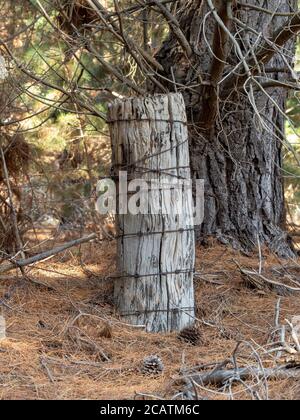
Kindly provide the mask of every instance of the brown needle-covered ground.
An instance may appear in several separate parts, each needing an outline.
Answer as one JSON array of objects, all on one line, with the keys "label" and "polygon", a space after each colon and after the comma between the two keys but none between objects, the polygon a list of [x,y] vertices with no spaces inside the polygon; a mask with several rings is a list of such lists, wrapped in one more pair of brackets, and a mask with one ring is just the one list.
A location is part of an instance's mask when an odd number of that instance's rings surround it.
[{"label": "brown needle-covered ground", "polygon": [[[247,288],[242,278],[238,265],[252,269],[258,269],[258,255],[246,256],[212,242],[205,248],[197,248],[197,275],[195,281],[198,325],[202,333],[202,339],[196,346],[180,341],[175,333],[166,335],[150,334],[122,323],[114,311],[112,297],[112,283],[107,277],[114,272],[115,256],[115,242],[86,244],[80,248],[74,248],[57,257],[29,269],[28,276],[33,281],[25,280],[16,273],[2,278],[0,284],[0,299],[7,325],[7,339],[0,342],[0,399],[124,399],[143,398],[144,394],[167,398],[173,397],[181,389],[176,380],[184,369],[203,364],[222,361],[231,355],[240,339],[249,342],[257,349],[265,348],[274,325],[275,308],[279,296]],[[300,399],[300,387],[296,380],[269,382],[270,399]],[[140,368],[143,358],[156,353],[162,360],[166,369],[160,376],[149,376],[142,374]],[[280,322],[300,314],[299,296],[282,297],[281,304]],[[297,262],[281,261],[265,251],[263,262],[264,269],[290,264],[297,271]],[[249,397],[239,385],[233,388],[236,399]],[[207,398],[224,398],[214,388],[202,395]],[[271,356],[263,354],[262,359],[266,366],[273,366],[274,362]],[[241,367],[244,361],[241,355]]]}]

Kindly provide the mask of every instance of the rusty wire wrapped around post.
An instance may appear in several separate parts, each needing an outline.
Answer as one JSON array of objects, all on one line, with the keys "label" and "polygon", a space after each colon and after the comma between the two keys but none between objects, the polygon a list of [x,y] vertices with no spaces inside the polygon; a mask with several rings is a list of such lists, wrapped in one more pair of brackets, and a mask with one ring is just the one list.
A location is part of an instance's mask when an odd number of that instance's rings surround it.
[{"label": "rusty wire wrapped around post", "polygon": [[[172,94],[117,100],[110,105],[108,117],[110,122],[110,128],[113,156],[113,178],[118,181],[120,171],[126,171],[128,181],[141,179],[149,184],[149,191],[147,197],[147,214],[117,214],[118,246],[117,263],[118,274],[114,278],[115,302],[120,314],[126,322],[138,325],[146,325],[146,330],[155,332],[178,331],[194,323],[194,301],[193,278],[195,254],[192,189],[178,195],[170,195],[170,190],[160,187],[170,184],[177,188],[180,180],[190,181],[188,135],[184,100],[182,94]],[[120,197],[118,193],[117,198],[119,205]]]}]

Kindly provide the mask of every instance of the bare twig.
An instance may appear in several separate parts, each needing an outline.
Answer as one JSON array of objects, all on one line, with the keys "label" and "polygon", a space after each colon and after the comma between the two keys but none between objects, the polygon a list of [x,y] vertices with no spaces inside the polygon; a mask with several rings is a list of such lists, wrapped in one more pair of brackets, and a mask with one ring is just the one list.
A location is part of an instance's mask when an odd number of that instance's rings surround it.
[{"label": "bare twig", "polygon": [[65,243],[65,244],[44,252],[42,253],[26,259],[21,259],[16,261],[12,261],[1,265],[0,268],[0,273],[8,272],[16,268],[24,267],[29,266],[38,262],[44,261],[51,257],[61,253],[70,248],[84,243],[89,242],[97,238],[97,234],[91,234],[91,235],[78,239]]}]

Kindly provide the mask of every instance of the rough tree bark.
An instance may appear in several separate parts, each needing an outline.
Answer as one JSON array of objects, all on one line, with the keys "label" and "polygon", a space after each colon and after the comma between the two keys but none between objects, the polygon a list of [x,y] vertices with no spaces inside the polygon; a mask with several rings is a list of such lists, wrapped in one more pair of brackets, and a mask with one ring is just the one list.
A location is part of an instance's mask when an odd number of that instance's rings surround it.
[{"label": "rough tree bark", "polygon": [[[282,256],[293,256],[293,250],[288,237],[284,230],[284,191],[282,171],[282,148],[284,125],[284,118],[277,106],[284,110],[288,92],[282,88],[270,87],[266,89],[270,97],[258,90],[253,92],[259,116],[255,112],[246,94],[233,91],[222,92],[222,87],[217,91],[217,82],[225,75],[229,68],[221,62],[228,61],[231,69],[238,60],[230,42],[211,15],[206,0],[181,1],[177,16],[180,26],[195,54],[191,66],[172,31],[156,57],[165,69],[164,76],[179,83],[187,88],[184,94],[190,126],[191,165],[193,176],[205,179],[205,216],[203,224],[197,236],[215,235],[224,243],[228,243],[247,252],[251,250],[258,244],[258,239]],[[273,32],[287,21],[287,16],[275,16],[254,10],[239,8],[237,4],[232,10],[233,14],[264,37],[271,37]],[[263,68],[271,79],[284,81],[287,66],[281,55],[277,54]],[[296,0],[288,2],[248,0],[248,4],[262,7],[279,12],[295,12],[297,4]],[[234,25],[226,14],[226,2],[222,0],[214,0],[216,9],[226,26],[235,33]],[[243,53],[257,37],[250,31],[244,30],[237,38]],[[294,56],[294,41],[285,45],[285,55]],[[223,94],[223,101],[214,103],[210,98]],[[214,57],[208,47],[208,43],[214,51]],[[201,83],[201,88],[190,87]],[[215,109],[209,109],[212,103]],[[171,91],[175,88],[170,84]]]},{"label": "rough tree bark", "polygon": [[[191,188],[182,194],[171,193],[166,187],[170,184],[176,187],[177,179],[190,179],[190,166],[185,106],[182,94],[170,94],[151,97],[117,100],[110,106],[109,113],[113,155],[113,165],[117,180],[120,171],[127,171],[127,180],[144,179],[152,189],[148,196],[148,214],[132,214],[132,210],[124,214],[117,214],[118,238],[118,276],[115,280],[115,302],[121,316],[129,323],[146,326],[147,331],[155,332],[178,331],[194,323],[194,307],[193,274],[195,255],[192,196]],[[139,207],[147,195],[140,192]],[[119,192],[118,206],[119,210],[121,197]],[[137,199],[131,195],[130,199]]]}]

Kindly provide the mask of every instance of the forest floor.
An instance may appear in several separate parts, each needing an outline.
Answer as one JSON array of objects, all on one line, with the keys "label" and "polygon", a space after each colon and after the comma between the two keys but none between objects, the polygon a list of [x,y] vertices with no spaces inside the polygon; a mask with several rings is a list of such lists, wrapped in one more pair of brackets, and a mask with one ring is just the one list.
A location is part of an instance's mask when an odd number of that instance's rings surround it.
[{"label": "forest floor", "polygon": [[[253,354],[257,355],[255,364],[263,363],[264,367],[285,364],[290,356],[284,353],[276,360],[273,353],[266,352],[274,326],[278,294],[271,292],[248,288],[240,268],[258,270],[260,260],[257,254],[247,256],[213,242],[197,249],[197,258],[195,283],[198,324],[203,338],[195,345],[180,341],[175,333],[162,335],[146,333],[140,329],[125,325],[119,320],[113,308],[112,285],[108,277],[114,273],[115,263],[115,242],[89,243],[30,268],[28,276],[31,280],[25,280],[17,274],[2,276],[0,284],[0,301],[7,324],[7,339],[0,342],[0,399],[123,399],[146,398],[150,395],[165,399],[173,397],[182,390],[179,379],[182,372],[200,365],[221,362],[232,355],[239,341],[245,341],[244,347],[236,358],[240,366],[253,365]],[[261,261],[263,273],[267,277],[282,281],[287,277],[300,276],[300,261],[281,261],[266,251]],[[269,399],[300,399],[300,383],[293,379],[267,382]],[[281,297],[279,319],[280,325],[300,315],[299,295]],[[165,368],[162,374],[149,376],[142,373],[140,369],[144,357],[157,354],[163,362]],[[248,390],[256,387],[255,378],[249,381],[249,387],[234,385],[230,392],[235,399],[252,398],[253,394]],[[231,396],[216,387],[204,388],[199,390],[200,398],[225,399]],[[46,232],[40,232],[41,240]]]}]

